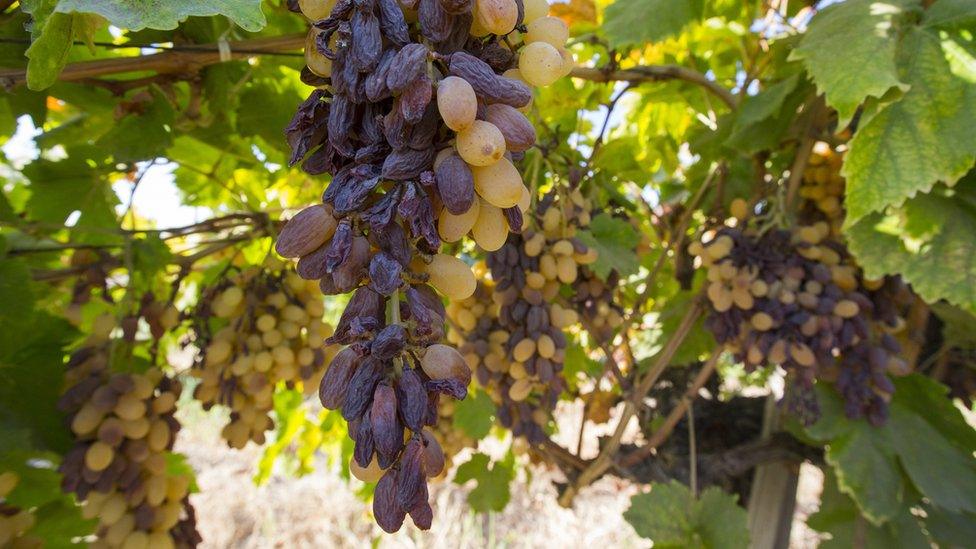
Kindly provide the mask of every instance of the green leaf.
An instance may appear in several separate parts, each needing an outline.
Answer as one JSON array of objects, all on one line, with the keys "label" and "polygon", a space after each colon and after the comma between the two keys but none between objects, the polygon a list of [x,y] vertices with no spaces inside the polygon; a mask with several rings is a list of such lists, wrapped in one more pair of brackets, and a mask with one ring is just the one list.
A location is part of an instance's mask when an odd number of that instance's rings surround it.
[{"label": "green leaf", "polygon": [[63,351],[76,333],[65,320],[37,311],[31,315],[20,318],[21,325],[18,333],[22,335],[15,341],[4,340],[0,346],[0,403],[0,423],[20,426],[31,431],[35,447],[63,451],[69,447],[72,440],[57,405],[61,392],[64,372]]},{"label": "green leaf", "polygon": [[942,323],[942,336],[946,347],[959,347],[965,349],[976,349],[976,332],[971,328],[976,325],[976,316],[969,312],[944,302],[933,303],[930,307]]},{"label": "green leaf", "polygon": [[166,267],[172,259],[173,255],[170,249],[162,239],[156,234],[151,234],[143,238],[131,240],[132,251],[132,270],[131,275],[135,283],[141,283],[146,290],[151,289],[150,283],[156,277],[165,271]]},{"label": "green leaf", "polygon": [[[826,460],[832,465],[841,491],[853,499],[867,520],[878,526],[897,519],[906,504],[911,502],[916,489],[933,504],[951,511],[972,511],[976,506],[976,466],[971,458],[976,447],[976,434],[946,397],[946,388],[920,375],[913,375],[895,380],[896,389],[890,406],[891,416],[884,426],[875,428],[862,420],[848,420],[844,415],[843,404],[838,394],[823,384],[816,385],[822,414],[821,419],[805,431],[808,436],[827,444]],[[913,486],[905,484],[909,479]]]},{"label": "green leaf", "polygon": [[928,192],[939,180],[952,184],[967,172],[976,160],[976,105],[976,60],[948,38],[941,42],[937,33],[911,28],[904,37],[900,57],[903,81],[912,87],[901,99],[885,106],[859,128],[851,141],[842,171],[847,180],[845,203],[847,210],[846,224],[848,228],[869,214],[891,206],[897,206],[920,192]]},{"label": "green leaf", "polygon": [[940,507],[950,512],[976,512],[976,470],[971,453],[967,455],[960,452],[952,445],[943,443],[941,435],[921,416],[903,407],[893,406],[891,421],[898,426],[897,436],[890,437],[902,465],[917,489]]},{"label": "green leaf", "polygon": [[828,470],[825,476],[819,511],[809,517],[807,524],[813,529],[831,536],[820,544],[821,549],[848,549],[858,545],[857,538],[863,539],[860,544],[865,547],[885,547],[928,548],[929,546],[916,520],[906,505],[900,508],[895,519],[878,526],[861,518],[858,508],[851,499],[839,490],[835,476]]},{"label": "green leaf", "polygon": [[[119,202],[108,181],[79,154],[57,162],[41,159],[27,165],[22,171],[30,181],[31,195],[26,206],[30,219],[59,225],[64,223],[70,214],[75,211],[81,213],[75,227],[110,229],[118,228],[114,206]],[[90,242],[102,242],[111,241],[115,238],[101,232],[84,232],[78,239]]]},{"label": "green leaf", "polygon": [[494,422],[495,406],[489,395],[484,391],[477,391],[471,390],[465,399],[455,403],[453,418],[453,426],[461,430],[470,437],[479,440],[487,436]]},{"label": "green leaf", "polygon": [[758,151],[775,148],[781,141],[787,130],[794,121],[796,110],[810,90],[808,85],[799,86],[802,81],[799,75],[794,75],[753,96],[748,96],[742,103],[737,113],[733,127],[726,144],[748,154],[752,154]]},{"label": "green leaf", "polygon": [[170,476],[186,476],[190,478],[189,493],[195,493],[199,492],[199,487],[197,483],[195,472],[192,467],[188,462],[186,456],[182,454],[167,451],[164,455],[166,463],[166,474]]},{"label": "green leaf", "polygon": [[176,117],[176,112],[169,100],[157,86],[151,86],[150,91],[153,99],[140,111],[131,113],[116,122],[109,131],[100,138],[96,144],[110,152],[117,162],[133,162],[152,159],[162,155],[165,149],[173,144],[173,127]]},{"label": "green leaf", "polygon": [[[23,261],[7,259],[0,259],[0,301],[3,305],[0,317],[0,349],[7,349],[14,348],[25,334],[25,319],[29,319],[33,312],[35,298],[29,269]],[[0,250],[4,250],[6,246],[6,239],[0,234]]]},{"label": "green leaf", "polygon": [[75,16],[62,13],[55,13],[44,19],[42,29],[27,50],[26,55],[29,60],[27,70],[27,86],[32,90],[41,90],[49,87],[55,83],[61,71],[67,62],[74,38]]},{"label": "green leaf", "polygon": [[614,268],[622,278],[638,272],[639,262],[635,249],[640,239],[638,232],[625,220],[601,212],[593,218],[588,230],[580,231],[578,235],[581,241],[588,246],[593,247],[598,253],[598,258],[590,267],[600,278],[605,279]]},{"label": "green leaf", "polygon": [[477,481],[477,486],[469,493],[467,499],[472,509],[478,512],[499,511],[504,509],[510,498],[510,492],[509,485],[514,477],[514,469],[513,464],[502,461],[491,464],[489,456],[481,453],[475,453],[471,459],[458,467],[455,477],[454,482],[460,485],[472,480]]},{"label": "green leaf", "polygon": [[600,375],[603,369],[602,363],[589,357],[584,348],[576,338],[572,337],[567,337],[567,345],[565,349],[565,357],[563,367],[563,376],[566,381],[568,390],[575,391],[580,382],[580,378],[587,379],[597,379]]},{"label": "green leaf", "polygon": [[871,0],[850,0],[827,7],[814,17],[799,44],[790,55],[789,59],[802,61],[821,91],[825,94],[828,104],[836,109],[843,125],[852,118],[858,106],[869,96],[880,98],[893,87],[906,88],[901,82],[896,67],[897,23],[905,12],[918,6],[919,0],[894,0],[882,3]]},{"label": "green leaf", "polygon": [[[849,227],[847,234],[849,246],[868,277],[879,277],[885,274],[900,274],[925,301],[933,302],[944,299],[971,312],[976,312],[976,243],[972,236],[976,233],[976,175],[967,178],[953,189],[938,188],[929,194],[919,195],[891,215],[871,214]],[[924,234],[917,228],[924,227]]]},{"label": "green leaf", "polygon": [[198,16],[202,17],[220,15],[228,17],[245,30],[255,32],[261,30],[267,22],[261,10],[261,0],[58,0],[57,11],[63,13],[77,12],[98,14],[106,18],[113,25],[130,30],[137,30],[148,28],[164,30],[176,29],[180,22],[191,16]]},{"label": "green leaf", "polygon": [[624,514],[624,519],[633,526],[638,535],[653,540],[655,548],[732,548],[748,546],[749,536],[746,511],[737,505],[735,497],[713,487],[706,489],[697,501],[685,485],[673,481],[666,484],[654,484],[650,492],[634,496],[631,500],[631,506]]},{"label": "green leaf", "polygon": [[925,10],[922,23],[926,26],[947,29],[956,29],[976,26],[976,4],[968,0],[939,0]]},{"label": "green leaf", "polygon": [[892,442],[886,430],[878,429],[863,421],[850,422],[851,428],[848,432],[831,440],[826,455],[827,461],[835,468],[839,482],[845,491],[855,499],[866,517],[875,525],[891,519],[901,507],[904,488],[895,457],[895,453],[891,448]]},{"label": "green leaf", "polygon": [[945,547],[965,547],[971,544],[976,537],[976,515],[968,514],[953,514],[932,506],[925,506],[925,525],[933,539]]},{"label": "green leaf", "polygon": [[678,33],[688,24],[702,17],[704,0],[618,0],[606,8],[604,15],[603,30],[611,45],[615,47],[628,44],[659,41]]}]

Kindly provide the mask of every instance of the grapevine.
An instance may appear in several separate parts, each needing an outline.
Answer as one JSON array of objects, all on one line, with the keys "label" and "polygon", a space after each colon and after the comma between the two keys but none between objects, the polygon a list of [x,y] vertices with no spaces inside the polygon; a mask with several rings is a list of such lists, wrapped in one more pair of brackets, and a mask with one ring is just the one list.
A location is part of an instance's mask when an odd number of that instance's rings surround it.
[{"label": "grapevine", "polygon": [[[595,530],[605,545],[654,547],[969,546],[976,503],[972,406],[976,392],[976,95],[973,81],[974,7],[958,0],[853,1],[685,2],[669,0],[273,0],[142,2],[0,2],[0,414],[0,547],[148,547],[329,545],[356,535],[356,543],[483,546],[518,535],[518,546],[591,546]],[[253,482],[261,497],[237,497],[223,482]]]}]

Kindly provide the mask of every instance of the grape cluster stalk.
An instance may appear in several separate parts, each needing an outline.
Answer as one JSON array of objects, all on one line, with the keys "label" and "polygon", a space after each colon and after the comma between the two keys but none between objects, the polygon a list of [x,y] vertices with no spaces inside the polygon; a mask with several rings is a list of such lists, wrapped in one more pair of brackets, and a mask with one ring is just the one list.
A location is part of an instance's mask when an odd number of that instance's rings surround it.
[{"label": "grape cluster stalk", "polygon": [[60,467],[63,491],[74,493],[82,505],[82,516],[98,520],[97,539],[91,547],[158,548],[195,546],[202,540],[196,530],[194,512],[188,498],[191,481],[189,474],[171,470],[167,460],[180,426],[174,416],[176,404],[181,392],[181,383],[168,377],[158,368],[152,367],[141,373],[114,372],[111,364],[123,342],[111,337],[115,324],[111,315],[96,319],[92,336],[69,358],[66,379],[67,387],[59,402],[59,408],[67,414],[75,441],[73,448],[66,454]]},{"label": "grape cluster stalk", "polygon": [[31,509],[25,509],[7,502],[7,498],[20,482],[20,477],[15,471],[0,471],[0,547],[12,549],[38,549],[44,546],[43,540],[31,534],[30,530],[36,525],[37,518]]},{"label": "grape cluster stalk", "polygon": [[298,275],[317,282],[324,295],[353,294],[328,342],[345,346],[330,363],[319,389],[324,407],[341,410],[356,444],[350,471],[363,481],[376,482],[373,509],[377,524],[388,533],[398,531],[408,514],[419,529],[430,528],[433,512],[428,502],[427,480],[443,471],[444,455],[429,427],[437,422],[440,396],[464,399],[472,374],[457,349],[441,343],[446,312],[440,296],[457,301],[474,293],[477,280],[463,259],[439,252],[442,242],[458,241],[469,234],[483,250],[498,250],[510,231],[520,231],[531,198],[514,163],[535,143],[536,133],[524,113],[532,98],[531,85],[546,86],[572,70],[573,58],[563,47],[569,32],[562,20],[549,17],[545,0],[340,0],[336,2],[300,1],[299,9],[314,22],[307,41],[305,81],[318,87],[299,108],[287,131],[294,164],[300,161],[306,173],[332,175],[320,203],[303,209],[284,225],[275,246],[280,256],[298,259]]},{"label": "grape cluster stalk", "polygon": [[789,371],[792,382],[786,396],[788,405],[803,421],[812,422],[819,416],[819,407],[812,389],[817,379],[834,383],[844,399],[846,414],[852,418],[866,418],[874,425],[884,424],[894,386],[889,376],[906,374],[907,366],[900,356],[901,347],[894,335],[904,328],[903,310],[911,293],[899,278],[866,279],[843,244],[833,236],[831,226],[825,219],[787,229],[761,230],[747,223],[706,232],[702,242],[691,243],[689,250],[707,271],[707,294],[710,311],[704,325],[748,368],[778,365]]},{"label": "grape cluster stalk", "polygon": [[190,341],[201,350],[190,373],[201,381],[194,391],[194,397],[208,410],[217,404],[230,408],[230,419],[220,433],[230,447],[240,449],[250,441],[263,445],[266,432],[273,428],[273,396],[276,386],[300,387],[311,395],[316,390],[325,372],[326,365],[337,352],[336,346],[324,346],[325,340],[332,335],[332,327],[322,320],[325,307],[316,283],[307,281],[280,265],[265,267],[252,266],[222,278],[218,283],[204,290],[193,318]]}]

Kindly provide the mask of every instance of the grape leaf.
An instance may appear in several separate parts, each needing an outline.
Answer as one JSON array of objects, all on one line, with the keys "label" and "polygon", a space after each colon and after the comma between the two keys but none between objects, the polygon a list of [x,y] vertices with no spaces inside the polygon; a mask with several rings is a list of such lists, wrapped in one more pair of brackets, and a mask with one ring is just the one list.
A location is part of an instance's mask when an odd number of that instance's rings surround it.
[{"label": "grape leaf", "polygon": [[869,96],[880,98],[891,88],[907,88],[900,80],[896,66],[897,20],[907,11],[918,6],[919,0],[893,0],[882,4],[872,0],[851,0],[826,7],[814,17],[799,43],[788,59],[802,61],[831,106],[837,109],[842,125],[851,119],[859,105]]},{"label": "grape leaf", "polygon": [[844,416],[843,405],[837,393],[823,384],[816,385],[822,418],[806,430],[806,435],[827,444],[826,459],[836,474],[840,490],[854,500],[866,519],[877,526],[896,519],[916,489],[933,504],[947,510],[972,512],[976,507],[976,466],[971,459],[976,437],[960,414],[945,397],[945,388],[919,375],[913,375],[895,380],[896,390],[891,405],[891,416],[884,426],[876,428],[861,420],[849,420]]},{"label": "grape leaf", "polygon": [[27,70],[27,87],[32,90],[42,90],[54,84],[67,62],[74,38],[75,32],[74,28],[76,19],[74,15],[61,13],[54,13],[44,19],[42,29],[26,51],[26,55],[29,60]]},{"label": "grape leaf", "polygon": [[492,464],[489,456],[481,453],[475,453],[471,459],[458,467],[455,477],[454,482],[460,485],[472,480],[477,481],[477,486],[469,493],[467,499],[472,509],[478,512],[499,511],[504,509],[510,498],[510,490],[509,485],[514,477],[514,467],[510,460],[496,462]]},{"label": "grape leaf", "polygon": [[976,515],[968,514],[953,514],[932,506],[925,506],[925,525],[934,540],[940,543],[939,547],[965,547],[971,544],[976,537]]},{"label": "grape leaf", "polygon": [[942,336],[946,347],[958,347],[969,350],[976,349],[976,333],[971,328],[976,325],[976,318],[973,314],[962,309],[951,305],[945,302],[939,302],[931,305],[932,312],[936,314],[942,323]]},{"label": "grape leaf", "polygon": [[752,154],[761,150],[773,148],[779,144],[783,135],[793,122],[797,108],[811,89],[808,85],[799,86],[802,80],[799,75],[793,75],[753,96],[747,96],[736,113],[734,124],[725,144],[748,154]]},{"label": "grape leaf", "polygon": [[929,546],[917,521],[910,512],[907,506],[900,507],[895,518],[879,526],[860,519],[859,509],[850,498],[839,490],[835,476],[828,471],[825,477],[819,510],[808,518],[808,526],[820,532],[830,534],[830,539],[821,541],[820,547],[824,549],[848,549],[857,545],[856,539],[861,536],[861,545],[868,547],[909,547],[928,548]]},{"label": "grape leaf", "polygon": [[969,0],[939,0],[925,10],[922,22],[924,26],[948,29],[955,29],[976,26],[976,4]]},{"label": "grape leaf", "polygon": [[28,429],[32,434],[36,447],[57,450],[66,450],[70,445],[72,439],[56,406],[61,390],[64,371],[62,351],[76,334],[73,328],[65,321],[42,312],[36,311],[27,316],[19,317],[21,337],[15,341],[4,341],[0,348],[0,401],[3,405],[0,409],[0,423],[16,425]]},{"label": "grape leaf", "polygon": [[567,384],[567,388],[571,391],[576,391],[581,378],[586,379],[594,379],[599,377],[603,369],[602,363],[587,356],[586,351],[576,338],[567,338],[567,345],[565,351],[565,357],[563,367],[563,376]]},{"label": "grape leaf", "polygon": [[605,280],[611,271],[615,269],[623,277],[636,273],[639,266],[639,259],[635,251],[640,239],[638,232],[625,220],[602,213],[593,218],[588,230],[580,231],[578,235],[581,241],[588,246],[593,247],[598,253],[598,258],[590,267],[599,277]]},{"label": "grape leaf", "polygon": [[[31,220],[59,224],[64,223],[71,213],[77,210],[80,214],[75,227],[113,229],[118,226],[114,208],[118,200],[110,185],[97,170],[89,165],[80,153],[56,162],[40,159],[27,165],[22,171],[30,181],[31,195],[25,207]],[[113,240],[111,236],[98,231],[80,232],[78,239],[88,242],[104,242]]]},{"label": "grape leaf", "polygon": [[265,17],[261,10],[261,0],[58,0],[56,11],[63,13],[79,12],[84,13],[95,13],[104,17],[113,25],[130,30],[137,30],[148,28],[164,30],[175,29],[180,22],[191,16],[207,16],[222,15],[228,17],[245,30],[251,32],[257,32],[267,24]]},{"label": "grape leaf", "polygon": [[453,418],[453,426],[459,429],[472,438],[479,440],[487,436],[494,422],[495,406],[487,392],[471,390],[465,399],[455,403]]},{"label": "grape leaf", "polygon": [[938,34],[914,28],[906,33],[901,47],[900,62],[904,81],[911,86],[901,99],[884,106],[858,129],[850,143],[842,171],[847,180],[845,203],[847,210],[846,226],[850,227],[869,213],[879,211],[891,205],[897,206],[920,192],[928,192],[939,180],[952,184],[972,167],[976,158],[976,99],[976,60],[960,46],[948,38],[941,42]]},{"label": "grape leaf", "polygon": [[127,115],[116,122],[109,131],[97,141],[96,145],[111,152],[114,159],[119,162],[133,162],[152,159],[158,156],[173,143],[173,128],[176,117],[176,112],[169,100],[158,87],[152,86],[149,90],[153,99],[146,102],[145,107]]},{"label": "grape leaf", "polygon": [[[9,349],[14,348],[26,333],[24,319],[29,319],[33,312],[35,298],[29,270],[25,262],[0,257],[0,301],[3,305],[3,315],[0,315],[0,349]],[[0,234],[0,256],[5,255],[7,244],[6,239]]]},{"label": "grape leaf", "polygon": [[685,485],[673,482],[653,484],[651,492],[634,496],[631,500],[631,505],[624,515],[625,520],[632,525],[638,535],[653,540],[655,548],[731,548],[748,546],[749,536],[746,511],[737,505],[734,496],[725,493],[716,487],[707,488],[697,501]]},{"label": "grape leaf", "polygon": [[611,45],[615,47],[628,44],[662,40],[681,31],[686,25],[702,17],[704,0],[617,0],[606,8],[604,14],[603,30]]},{"label": "grape leaf", "polygon": [[[972,238],[976,231],[976,175],[968,177],[953,189],[938,188],[929,194],[919,195],[888,217],[877,213],[869,215],[850,227],[847,232],[849,246],[868,276],[877,278],[885,274],[900,274],[925,301],[933,302],[944,299],[971,312],[976,312],[976,241]],[[923,233],[916,227],[924,227]]]}]

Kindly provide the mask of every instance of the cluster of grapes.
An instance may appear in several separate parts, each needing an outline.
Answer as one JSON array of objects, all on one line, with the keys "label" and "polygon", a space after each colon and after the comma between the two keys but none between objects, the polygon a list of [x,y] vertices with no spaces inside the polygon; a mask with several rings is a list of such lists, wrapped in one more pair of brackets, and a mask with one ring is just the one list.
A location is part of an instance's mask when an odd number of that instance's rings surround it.
[{"label": "cluster of grapes", "polygon": [[324,346],[326,338],[332,335],[331,325],[323,321],[324,304],[316,284],[304,280],[293,272],[268,269],[253,266],[226,277],[202,293],[192,327],[193,341],[201,350],[191,374],[200,380],[193,395],[207,409],[219,404],[231,408],[230,420],[222,429],[222,436],[232,448],[243,448],[249,440],[261,444],[265,442],[265,432],[272,428],[273,393],[279,382],[291,387],[299,385],[311,394],[317,387],[335,350],[334,346]]},{"label": "cluster of grapes", "polygon": [[846,402],[846,413],[853,418],[865,417],[874,424],[882,424],[888,415],[887,404],[894,389],[888,375],[904,373],[905,365],[898,355],[901,347],[891,333],[905,325],[895,296],[906,291],[899,279],[865,280],[842,244],[830,238],[831,229],[827,222],[821,222],[798,226],[792,230],[774,229],[762,232],[749,227],[726,227],[707,233],[703,243],[692,243],[689,251],[700,258],[708,278],[707,294],[710,310],[705,326],[749,368],[771,365],[784,366],[794,379],[788,400],[791,408],[807,421],[817,418],[818,409],[811,389],[817,378],[835,381]]},{"label": "cluster of grapes", "polygon": [[[474,293],[476,281],[467,264],[454,256],[437,253],[442,241],[457,241],[470,232],[479,246],[489,251],[502,246],[510,229],[520,231],[530,196],[512,162],[535,142],[535,131],[521,111],[531,102],[531,85],[547,85],[569,72],[573,58],[561,48],[569,35],[564,22],[547,16],[546,0],[414,0],[406,3],[393,0],[299,2],[299,7],[314,23],[306,51],[310,81],[319,86],[301,106],[287,130],[293,164],[301,160],[307,173],[333,175],[322,202],[298,212],[282,229],[275,248],[282,257],[298,258],[298,275],[318,282],[325,295],[354,292],[329,342],[348,346],[335,357],[321,382],[320,397],[325,407],[341,410],[357,443],[352,470],[357,477],[377,481],[373,514],[384,531],[397,531],[408,513],[418,527],[428,528],[432,519],[425,480],[443,470],[443,453],[427,427],[437,422],[439,395],[464,398],[471,373],[457,349],[437,343],[443,336],[444,306],[431,286],[449,299],[463,299]],[[514,33],[517,26],[527,32],[521,38]]]},{"label": "cluster of grapes", "polygon": [[534,444],[545,440],[545,426],[565,384],[561,374],[567,341],[563,330],[578,323],[580,317],[573,309],[560,304],[558,299],[562,286],[578,282],[580,268],[596,260],[596,253],[575,237],[575,228],[564,214],[561,203],[542,205],[538,230],[527,230],[523,235],[512,235],[501,249],[489,255],[488,262],[494,284],[492,296],[498,307],[498,325],[502,328],[489,334],[489,342],[504,348],[505,358],[501,361],[484,361],[477,369],[479,382],[490,389],[498,404],[498,416],[502,424]]},{"label": "cluster of grapes", "polygon": [[843,199],[845,187],[845,180],[840,172],[843,161],[844,153],[833,149],[825,143],[819,141],[814,147],[803,175],[802,184],[799,190],[799,194],[809,205],[832,223],[834,229],[839,229],[843,219]]},{"label": "cluster of grapes", "polygon": [[31,535],[30,531],[36,523],[36,517],[30,509],[25,509],[6,503],[6,499],[19,483],[20,479],[19,475],[12,471],[2,471],[0,475],[0,547],[12,549],[35,549],[43,547],[43,540]]},{"label": "cluster of grapes", "polygon": [[97,518],[99,522],[98,540],[93,547],[184,547],[197,545],[200,541],[188,495],[191,477],[168,470],[167,459],[180,426],[174,416],[175,406],[181,391],[180,384],[155,367],[141,373],[111,373],[109,364],[115,347],[120,341],[109,339],[114,326],[101,319],[88,342],[70,357],[66,374],[67,388],[59,402],[59,408],[68,414],[71,430],[76,438],[75,445],[65,456],[60,468],[63,489],[76,495],[83,503],[82,513],[85,518]]},{"label": "cluster of grapes", "polygon": [[[612,341],[617,329],[622,325],[624,309],[618,304],[614,293],[620,282],[619,274],[615,271],[611,271],[605,280],[596,275],[587,265],[596,259],[595,251],[591,251],[585,261],[579,265],[578,275],[572,285],[572,291],[567,300],[579,314],[582,325],[595,341]],[[559,230],[549,231],[546,236],[551,239],[575,236],[576,230],[587,229],[591,220],[592,203],[577,188],[568,194],[566,206],[559,208],[550,208],[547,212],[555,210],[561,219],[555,220],[556,214],[547,214],[553,216],[547,221]],[[639,229],[634,228],[636,232],[641,233]],[[548,220],[544,216],[543,223]]]}]

